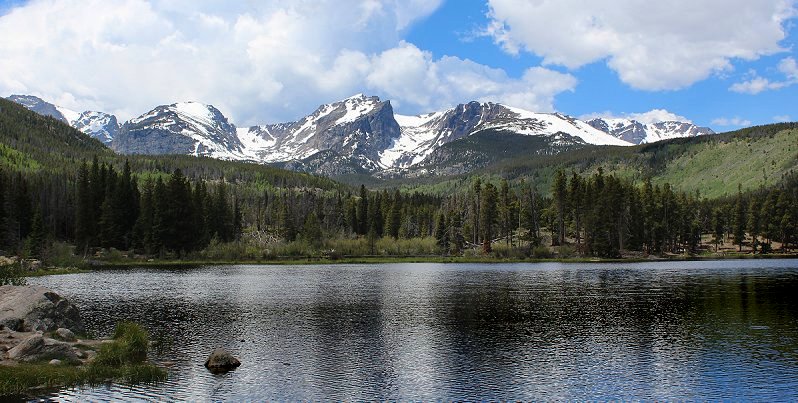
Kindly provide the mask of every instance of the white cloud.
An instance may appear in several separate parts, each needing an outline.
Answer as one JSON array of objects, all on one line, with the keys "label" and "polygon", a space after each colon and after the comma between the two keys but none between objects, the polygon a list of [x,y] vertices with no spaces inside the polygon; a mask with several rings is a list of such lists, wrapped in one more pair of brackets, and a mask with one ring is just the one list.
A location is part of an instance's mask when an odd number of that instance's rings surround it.
[{"label": "white cloud", "polygon": [[503,70],[490,68],[471,61],[449,56],[434,61],[430,52],[425,52],[411,44],[403,42],[398,46],[373,57],[370,72],[366,79],[369,87],[401,102],[412,101],[427,111],[448,107],[456,103],[473,100],[501,102],[532,110],[549,112],[554,110],[553,104],[554,96],[561,92],[573,90],[576,85],[576,79],[570,75],[539,67],[527,69],[520,79],[511,79]]},{"label": "white cloud", "polygon": [[718,126],[729,127],[727,126],[740,127],[749,126],[753,123],[749,120],[738,117],[728,118],[723,117],[712,120],[711,124],[714,126]]},{"label": "white cloud", "polygon": [[786,37],[785,21],[796,15],[795,0],[677,0],[656,2],[633,0],[489,0],[491,22],[485,31],[510,54],[526,51],[542,56],[545,64],[562,65],[572,69],[601,60],[618,73],[621,80],[635,88],[649,90],[677,89],[686,87],[715,73],[732,69],[731,60],[736,58],[750,60],[784,50],[778,43]]},{"label": "white cloud", "polygon": [[789,57],[781,60],[778,66],[778,70],[785,75],[788,81],[794,82],[798,81],[798,63],[793,57]]},{"label": "white cloud", "polygon": [[773,121],[778,123],[787,122],[791,122],[792,120],[791,116],[787,115],[779,115],[773,117]]},{"label": "white cloud", "polygon": [[793,57],[788,57],[781,60],[777,68],[781,73],[785,76],[783,80],[775,81],[759,76],[755,70],[748,73],[752,78],[732,85],[729,89],[734,92],[749,94],[755,95],[767,90],[778,90],[798,83],[798,64]]},{"label": "white cloud", "polygon": [[688,123],[693,123],[690,119],[663,109],[654,109],[647,112],[637,113],[624,113],[617,115],[608,111],[580,116],[580,119],[585,120],[589,120],[594,118],[615,119],[629,119],[637,121],[644,124],[648,124],[671,121],[676,121]]},{"label": "white cloud", "polygon": [[368,92],[392,99],[400,112],[419,113],[474,99],[490,99],[542,111],[553,110],[554,95],[575,88],[575,77],[543,68],[531,68],[520,78],[509,77],[505,71],[455,57],[435,58],[429,53],[401,40],[406,29],[435,11],[443,0],[316,0],[241,2],[198,2],[191,0],[34,0],[0,17],[0,94],[32,94],[74,110],[103,110],[117,114],[123,121],[161,104],[190,100],[213,104],[239,125],[284,121],[308,114],[321,103],[337,100],[358,92]]}]

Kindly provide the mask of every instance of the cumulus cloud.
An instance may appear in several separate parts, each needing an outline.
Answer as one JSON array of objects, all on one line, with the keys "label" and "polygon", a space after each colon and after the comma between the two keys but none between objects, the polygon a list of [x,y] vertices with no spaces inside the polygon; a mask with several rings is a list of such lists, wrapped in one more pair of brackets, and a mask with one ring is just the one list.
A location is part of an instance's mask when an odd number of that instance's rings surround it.
[{"label": "cumulus cloud", "polygon": [[459,102],[472,100],[501,102],[532,110],[549,112],[554,110],[553,104],[554,96],[562,92],[573,90],[577,83],[573,76],[540,67],[528,68],[520,79],[510,78],[503,70],[491,68],[466,59],[448,56],[434,61],[432,55],[404,41],[400,45],[373,57],[370,72],[366,78],[369,88],[373,89],[401,102],[409,101],[419,105],[427,111],[446,107]]},{"label": "cumulus cloud", "polygon": [[490,99],[538,110],[552,110],[555,94],[575,88],[575,77],[540,67],[528,69],[522,77],[509,77],[504,71],[452,56],[437,57],[401,39],[409,26],[435,11],[443,0],[313,0],[244,2],[177,0],[33,0],[0,16],[0,56],[0,95],[19,93],[34,95],[75,110],[103,110],[117,114],[124,121],[160,104],[191,100],[213,104],[239,125],[291,120],[309,113],[323,102],[335,101],[358,92],[368,92],[392,99],[400,112],[417,113],[473,99]]},{"label": "cumulus cloud", "polygon": [[735,127],[740,127],[749,126],[753,123],[749,120],[738,117],[728,118],[723,117],[712,120],[711,124],[715,126],[719,126],[728,127],[730,126]]},{"label": "cumulus cloud", "polygon": [[587,120],[595,118],[614,119],[629,119],[637,121],[644,124],[648,124],[671,121],[676,121],[688,123],[693,123],[690,119],[663,109],[654,109],[647,112],[637,113],[624,113],[616,115],[609,111],[584,115],[579,118]]},{"label": "cumulus cloud", "polygon": [[737,83],[733,84],[729,89],[734,92],[749,94],[755,95],[767,90],[778,90],[798,83],[798,64],[793,57],[788,57],[781,60],[777,68],[780,73],[784,75],[783,79],[775,81],[759,76],[756,71],[749,72],[750,79]]},{"label": "cumulus cloud", "polygon": [[679,0],[655,2],[634,0],[537,0],[489,0],[489,25],[485,32],[511,54],[527,51],[543,57],[544,64],[562,65],[572,69],[604,59],[610,68],[617,72],[622,81],[635,88],[647,90],[663,90],[684,88],[715,73],[731,69],[731,59],[753,60],[763,55],[773,54],[783,50],[779,44],[786,36],[785,22],[797,14],[794,0],[704,0]]},{"label": "cumulus cloud", "polygon": [[779,115],[773,117],[773,121],[779,123],[787,122],[791,122],[792,120],[790,115]]}]

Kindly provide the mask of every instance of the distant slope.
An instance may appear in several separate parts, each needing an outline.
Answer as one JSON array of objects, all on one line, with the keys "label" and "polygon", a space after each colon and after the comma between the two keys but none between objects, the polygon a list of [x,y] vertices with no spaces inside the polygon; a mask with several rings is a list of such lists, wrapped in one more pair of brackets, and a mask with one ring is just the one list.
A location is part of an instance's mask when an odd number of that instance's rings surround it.
[{"label": "distant slope", "polygon": [[102,161],[121,167],[125,160],[129,160],[133,171],[145,176],[159,176],[179,168],[189,177],[213,180],[224,177],[228,182],[244,184],[247,192],[254,192],[268,188],[314,188],[326,190],[338,189],[349,190],[347,186],[330,179],[252,163],[227,161],[204,157],[181,155],[118,155],[98,141],[53,117],[43,116],[9,100],[0,99],[0,168],[7,171],[36,172],[44,175],[51,173],[74,175],[83,160],[90,161],[95,155]]},{"label": "distant slope", "polygon": [[60,166],[73,165],[76,160],[91,158],[93,155],[110,156],[114,154],[100,142],[78,131],[55,117],[45,116],[35,113],[16,103],[5,99],[0,99],[0,146],[0,165],[13,169],[21,169],[26,170],[48,168],[56,169]]},{"label": "distant slope", "polygon": [[560,169],[585,175],[595,173],[600,166],[606,174],[612,174],[639,182],[649,178],[656,184],[668,183],[677,189],[691,193],[697,192],[704,197],[713,198],[735,194],[739,183],[744,191],[776,185],[791,173],[798,174],[798,123],[785,123],[753,127],[717,135],[675,139],[631,147],[597,146],[588,145],[554,155],[520,156],[490,164],[467,175],[429,176],[422,180],[392,179],[383,181],[379,187],[389,187],[398,186],[419,191],[449,193],[461,191],[474,176],[490,179],[506,178],[513,182],[533,183],[544,193],[550,192],[552,176]]},{"label": "distant slope", "polygon": [[683,139],[643,147],[642,153],[650,156],[655,182],[668,182],[685,191],[692,192],[698,191],[703,195],[711,198],[735,193],[739,184],[745,190],[751,190],[761,186],[769,186],[777,184],[788,173],[798,171],[798,124],[760,126],[724,134],[687,141]]}]

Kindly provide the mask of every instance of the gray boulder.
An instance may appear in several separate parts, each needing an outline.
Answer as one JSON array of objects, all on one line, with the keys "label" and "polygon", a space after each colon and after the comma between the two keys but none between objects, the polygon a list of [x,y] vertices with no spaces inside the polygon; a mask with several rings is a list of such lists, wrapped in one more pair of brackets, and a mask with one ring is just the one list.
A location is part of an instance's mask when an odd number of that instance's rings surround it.
[{"label": "gray boulder", "polygon": [[65,341],[72,342],[77,341],[77,339],[74,333],[70,330],[66,328],[58,328],[56,331],[56,335],[61,339]]},{"label": "gray boulder", "polygon": [[8,358],[14,360],[22,362],[26,362],[49,361],[55,359],[64,362],[75,363],[79,363],[79,359],[69,344],[44,337],[38,334],[34,334],[21,342],[19,344],[8,351]]},{"label": "gray boulder", "polygon": [[219,372],[228,371],[236,368],[241,365],[240,361],[231,354],[222,348],[216,348],[207,359],[204,366],[213,372]]},{"label": "gray boulder", "polygon": [[51,290],[40,286],[16,286],[6,285],[0,287],[0,324],[14,331],[23,332],[41,331],[45,332],[54,331],[59,328],[65,328],[70,330],[74,333],[85,333],[85,328],[77,307]]}]

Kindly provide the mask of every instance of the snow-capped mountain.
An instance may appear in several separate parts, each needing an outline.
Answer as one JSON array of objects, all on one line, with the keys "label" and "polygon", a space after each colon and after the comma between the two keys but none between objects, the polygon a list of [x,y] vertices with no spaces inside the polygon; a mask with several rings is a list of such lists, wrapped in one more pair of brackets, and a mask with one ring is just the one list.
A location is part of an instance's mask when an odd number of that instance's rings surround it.
[{"label": "snow-capped mountain", "polygon": [[30,95],[12,95],[6,98],[8,99],[22,105],[31,110],[41,115],[50,116],[65,123],[70,124],[72,120],[76,119],[79,115],[79,113],[70,110],[47,102],[38,97]]},{"label": "snow-capped mountain", "polygon": [[227,118],[215,107],[195,102],[184,102],[159,106],[145,114],[126,122],[113,140],[111,147],[116,151],[129,154],[184,154],[225,159],[249,159],[237,135],[235,126],[229,123]]},{"label": "snow-capped mountain", "polygon": [[109,145],[119,129],[119,125],[115,116],[106,113],[89,111],[79,113],[66,108],[49,103],[37,97],[29,95],[11,95],[7,99],[16,102],[35,112],[45,116],[50,116],[65,123],[70,125],[84,133],[103,142],[104,144]]},{"label": "snow-capped mountain", "polygon": [[362,94],[357,95],[338,102],[322,105],[313,113],[298,121],[239,129],[238,134],[253,159],[265,162],[273,162],[305,159],[322,151],[332,151],[361,161],[361,165],[371,170],[379,169],[379,154],[393,143],[392,141],[400,136],[401,128],[394,118],[393,110],[389,101],[382,101],[377,97],[369,97]]},{"label": "snow-capped mountain", "polygon": [[80,114],[77,118],[69,123],[78,130],[90,136],[99,140],[105,144],[110,145],[120,129],[117,118],[113,115],[102,112],[92,111],[87,111]]},{"label": "snow-capped mountain", "polygon": [[536,136],[552,136],[562,133],[580,139],[588,144],[605,145],[632,145],[627,142],[614,137],[570,116],[558,114],[535,113],[501,104],[472,102],[466,104],[462,104],[445,111],[416,116],[407,116],[397,115],[396,119],[402,128],[400,137],[394,141],[392,145],[381,153],[380,165],[385,168],[406,168],[420,163],[437,148],[449,142],[486,130]]},{"label": "snow-capped mountain", "polygon": [[650,143],[663,140],[685,137],[692,137],[715,133],[710,128],[697,126],[691,123],[673,121],[659,122],[645,124],[635,120],[615,118],[610,119],[600,118],[596,118],[587,122],[590,126],[607,133],[619,139],[635,144]]},{"label": "snow-capped mountain", "polygon": [[[381,172],[394,174],[411,169],[427,170],[431,166],[462,157],[454,155],[451,147],[441,150],[444,145],[479,133],[479,139],[469,143],[470,153],[480,154],[479,145],[490,143],[494,150],[497,142],[512,141],[525,147],[523,155],[542,155],[556,153],[591,144],[625,146],[668,139],[714,133],[709,129],[682,122],[664,122],[645,124],[630,119],[594,119],[587,122],[559,113],[536,113],[506,105],[489,102],[470,102],[442,111],[415,116],[395,115],[390,101],[382,101],[377,97],[358,94],[344,100],[322,105],[311,114],[297,121],[237,128],[216,107],[195,102],[185,102],[160,106],[120,126],[114,116],[100,112],[76,112],[50,104],[36,97],[16,95],[9,98],[41,114],[52,116],[102,141],[118,152],[134,154],[183,154],[266,163],[277,163],[288,168],[326,174]],[[489,136],[529,136],[539,140],[523,141],[507,137],[503,140]],[[490,155],[480,155],[481,160],[494,160]],[[460,161],[463,167],[471,166],[468,161]]]}]

